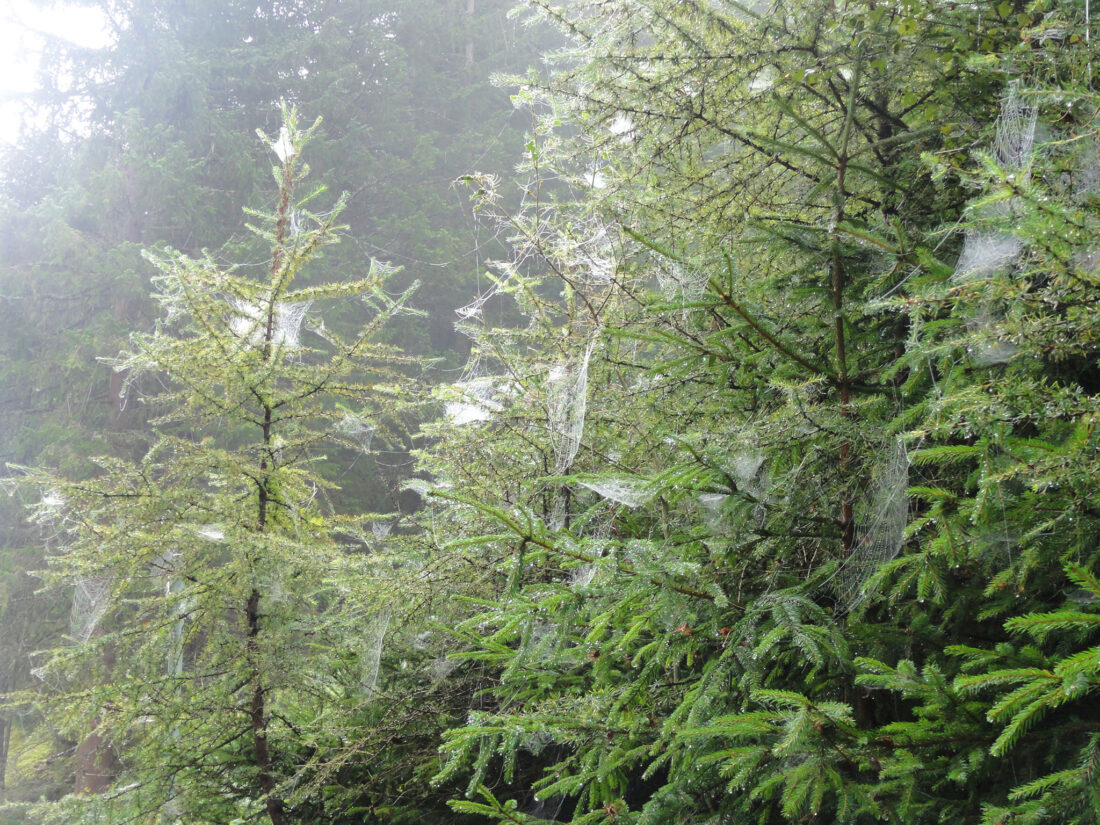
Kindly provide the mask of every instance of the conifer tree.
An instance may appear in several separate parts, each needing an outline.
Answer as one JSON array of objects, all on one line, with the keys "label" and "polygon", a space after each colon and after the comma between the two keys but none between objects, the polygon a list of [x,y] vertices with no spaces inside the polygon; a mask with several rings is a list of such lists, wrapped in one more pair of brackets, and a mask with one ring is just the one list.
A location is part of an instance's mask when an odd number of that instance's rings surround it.
[{"label": "conifer tree", "polygon": [[[170,251],[150,257],[160,271],[155,281],[163,314],[154,332],[133,335],[131,349],[112,362],[133,383],[148,374],[162,389],[147,399],[156,416],[157,436],[140,461],[100,458],[96,475],[76,480],[28,469],[25,480],[40,492],[35,519],[53,534],[52,578],[73,584],[88,596],[82,612],[74,615],[74,644],[55,651],[37,672],[47,685],[46,714],[60,730],[75,737],[92,728],[110,749],[120,775],[107,791],[70,805],[59,815],[214,823],[261,816],[276,825],[298,820],[313,768],[341,739],[342,714],[370,701],[377,664],[348,634],[347,623],[368,621],[374,609],[362,589],[369,582],[375,599],[383,598],[385,580],[368,550],[369,516],[333,514],[326,497],[333,484],[314,469],[326,450],[359,448],[355,436],[373,428],[380,440],[398,423],[403,394],[395,367],[403,361],[393,349],[374,341],[387,320],[402,310],[410,292],[394,296],[384,290],[391,268],[373,261],[366,277],[341,283],[298,286],[303,270],[339,237],[342,199],[322,211],[317,204],[323,190],[303,192],[300,185],[308,170],[300,153],[318,124],[300,129],[294,109],[287,109],[280,134],[268,143],[280,161],[273,171],[279,192],[274,214],[255,214],[252,230],[270,244],[271,255],[261,274]],[[327,303],[354,300],[371,316],[357,332],[344,336],[325,326],[320,313]]]},{"label": "conifer tree", "polygon": [[[529,77],[521,93],[538,111],[543,131],[532,137],[525,214],[511,218],[519,253],[498,294],[522,296],[531,325],[479,332],[482,351],[501,353],[491,388],[468,381],[455,389],[481,411],[456,417],[433,469],[458,530],[454,548],[481,547],[498,574],[499,596],[474,602],[458,633],[471,647],[465,657],[499,670],[494,697],[447,737],[443,777],[466,776],[469,796],[455,807],[503,822],[788,822],[1095,821],[1095,757],[1094,547],[1090,481],[1069,466],[1092,466],[1095,350],[1088,309],[1092,196],[1075,190],[1095,156],[1085,20],[1057,4],[967,6],[939,3],[706,4],[646,0],[555,5],[528,4],[561,24],[573,43],[549,81]],[[565,465],[557,464],[556,387],[588,351],[585,389],[575,385],[584,427]],[[1007,111],[1025,123],[1046,118],[1050,146],[1034,155],[998,138]],[[971,246],[994,250],[980,277],[969,277]],[[529,307],[555,290],[562,299],[539,313]],[[492,202],[492,186],[481,176],[476,196]],[[1059,733],[1028,732],[1042,718]]]},{"label": "conifer tree", "polygon": [[[373,254],[405,265],[387,287],[398,292],[418,278],[426,283],[412,299],[431,316],[428,322],[390,325],[382,336],[418,352],[463,347],[453,334],[450,307],[470,291],[478,259],[494,239],[477,234],[450,183],[477,156],[490,165],[522,122],[503,89],[490,88],[490,71],[525,65],[534,53],[535,32],[506,21],[507,0],[451,3],[311,0],[303,3],[167,2],[93,3],[108,13],[114,37],[110,47],[82,50],[61,39],[50,42],[40,68],[45,89],[33,98],[37,117],[20,145],[4,153],[0,176],[0,327],[0,462],[51,466],[62,476],[85,477],[90,456],[105,454],[135,458],[144,450],[145,404],[118,402],[125,374],[109,370],[97,357],[118,351],[132,330],[150,326],[157,310],[148,296],[152,266],[142,256],[143,247],[165,243],[192,257],[241,262],[264,257],[266,241],[239,229],[239,207],[267,204],[265,148],[250,138],[253,127],[279,128],[274,102],[284,96],[326,117],[310,146],[313,165],[333,191],[351,191],[342,217],[351,228],[303,273],[307,284],[341,278]],[[432,758],[437,721],[463,712],[455,690],[441,711],[434,695],[416,708],[417,691],[437,685],[426,678],[417,690],[393,689],[401,713],[380,714],[375,702],[353,724],[380,724],[342,751],[340,783],[360,787],[370,784],[384,797],[408,781],[407,766]],[[328,450],[327,461],[312,466],[322,476],[340,475],[340,489],[327,492],[336,509],[398,510],[393,488],[410,466],[403,459],[351,461]],[[49,756],[49,769],[13,771],[15,798],[55,796],[71,769],[72,742],[54,742],[46,725],[26,739],[14,737],[12,761]],[[67,626],[70,589],[39,591],[34,649],[50,648]],[[22,586],[35,587],[8,563],[44,566],[34,544],[15,532],[0,550],[0,568]],[[324,312],[329,328],[346,331],[357,323],[359,302],[335,302]],[[15,688],[34,687],[22,643],[13,638]],[[410,652],[386,649],[382,670],[400,668]],[[38,717],[24,704],[17,726],[31,732]],[[68,124],[74,114],[83,125],[76,136]],[[417,649],[412,659],[431,661],[428,651]],[[401,526],[383,541],[401,542]],[[400,613],[394,615],[387,640],[393,639]],[[395,514],[375,528],[399,521]]]}]

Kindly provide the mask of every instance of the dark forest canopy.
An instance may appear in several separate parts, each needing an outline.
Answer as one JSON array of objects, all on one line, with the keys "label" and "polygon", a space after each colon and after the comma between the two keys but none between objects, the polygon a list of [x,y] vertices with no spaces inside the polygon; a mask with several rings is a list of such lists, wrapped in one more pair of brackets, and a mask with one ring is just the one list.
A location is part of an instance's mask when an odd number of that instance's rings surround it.
[{"label": "dark forest canopy", "polygon": [[[1100,156],[1087,5],[1068,2],[674,2],[670,0],[528,1],[513,14],[500,2],[216,4],[143,1],[106,7],[120,24],[117,44],[101,52],[58,51],[45,76],[81,78],[69,93],[43,92],[43,127],[5,157],[0,205],[3,441],[11,472],[0,561],[0,751],[7,777],[0,822],[359,823],[1096,823],[1100,816],[1100,595],[1096,301]],[[86,136],[64,133],[79,98]]]}]

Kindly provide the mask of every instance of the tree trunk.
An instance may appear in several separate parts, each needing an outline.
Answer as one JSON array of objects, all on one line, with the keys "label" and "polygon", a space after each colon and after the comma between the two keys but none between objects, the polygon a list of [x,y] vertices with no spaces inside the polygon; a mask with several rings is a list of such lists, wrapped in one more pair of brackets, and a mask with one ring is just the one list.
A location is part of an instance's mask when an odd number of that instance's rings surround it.
[{"label": "tree trunk", "polygon": [[80,794],[98,794],[108,790],[112,784],[118,769],[118,764],[112,751],[98,729],[100,723],[97,719],[88,735],[81,741],[76,750],[76,766],[74,782],[74,792]]},{"label": "tree trunk", "polygon": [[[260,786],[266,797],[266,808],[272,825],[284,825],[288,822],[283,801],[276,793],[277,784],[272,772],[271,758],[267,740],[267,727],[265,693],[262,675],[257,671],[252,672],[252,691],[250,711],[250,724],[252,732],[255,760],[259,773]],[[248,647],[250,656],[256,657],[258,649],[258,637],[260,630],[260,616],[259,612],[260,592],[253,587],[247,605],[248,635]]]},{"label": "tree trunk", "polygon": [[467,40],[465,48],[465,64],[468,69],[472,69],[474,62],[473,23],[473,17],[475,13],[475,4],[476,0],[467,0],[467,5],[466,12],[470,19],[467,22]]},{"label": "tree trunk", "polygon": [[11,722],[9,718],[0,717],[0,805],[6,801],[6,769],[10,745],[11,727]]},{"label": "tree trunk", "polygon": [[[96,794],[104,792],[110,788],[117,773],[119,765],[114,753],[108,744],[108,740],[99,730],[101,720],[97,719],[93,723],[89,732],[76,748],[75,759],[74,794]],[[110,672],[115,664],[115,653],[110,645],[105,650],[101,659],[105,672]]]}]

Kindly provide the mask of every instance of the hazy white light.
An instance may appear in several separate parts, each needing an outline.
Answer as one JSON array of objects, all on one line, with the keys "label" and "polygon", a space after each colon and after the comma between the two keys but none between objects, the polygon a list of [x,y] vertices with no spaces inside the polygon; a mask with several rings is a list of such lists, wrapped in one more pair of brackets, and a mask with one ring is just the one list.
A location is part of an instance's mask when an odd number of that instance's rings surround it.
[{"label": "hazy white light", "polygon": [[37,87],[37,72],[39,62],[47,36],[58,37],[82,48],[101,48],[109,44],[112,38],[106,17],[99,9],[58,3],[42,9],[27,0],[8,0],[0,5],[0,142],[13,143],[18,137],[24,106],[22,101],[2,99],[32,93]]}]

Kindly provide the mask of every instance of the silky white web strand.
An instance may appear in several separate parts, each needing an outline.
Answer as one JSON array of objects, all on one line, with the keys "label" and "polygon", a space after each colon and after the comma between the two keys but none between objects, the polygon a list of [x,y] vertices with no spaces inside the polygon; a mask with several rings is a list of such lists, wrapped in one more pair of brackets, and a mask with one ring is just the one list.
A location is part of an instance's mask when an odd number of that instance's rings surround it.
[{"label": "silky white web strand", "polygon": [[1025,102],[1020,98],[1018,81],[1009,85],[1008,93],[1002,102],[1001,110],[996,123],[993,150],[999,164],[1007,170],[1022,170],[1029,165],[1033,152],[1038,110],[1037,106]]},{"label": "silky white web strand", "polygon": [[283,164],[293,158],[297,153],[297,149],[291,140],[288,128],[285,125],[280,127],[279,137],[269,146]]},{"label": "silky white web strand", "polygon": [[903,441],[899,438],[887,450],[876,470],[869,497],[866,518],[856,528],[854,545],[836,580],[843,607],[847,610],[854,608],[865,596],[864,587],[867,580],[883,565],[896,557],[902,548],[904,531],[908,518],[908,500],[907,496],[909,459]]},{"label": "silky white web strand", "polygon": [[626,506],[633,509],[648,503],[656,497],[657,489],[645,480],[621,477],[578,481],[580,485],[596,493],[602,497]]},{"label": "silky white web strand", "polygon": [[108,575],[82,576],[75,581],[70,618],[70,629],[73,636],[83,643],[89,640],[108,608],[113,577]]},{"label": "silky white web strand", "polygon": [[547,404],[550,439],[554,455],[555,474],[564,474],[573,463],[582,441],[587,399],[588,367],[597,340],[594,335],[588,343],[583,356],[579,361],[556,366],[550,372],[548,381]]},{"label": "silky white web strand", "polygon": [[953,279],[958,282],[965,282],[988,279],[1013,265],[1025,246],[1020,239],[1006,232],[976,232],[970,231],[965,236],[963,249],[956,263]]},{"label": "silky white web strand", "polygon": [[347,437],[358,444],[363,452],[369,453],[376,428],[365,420],[345,410],[342,417],[337,423],[334,429],[339,434]]},{"label": "silky white web strand", "polygon": [[[992,147],[994,157],[1003,170],[1011,175],[1028,170],[1033,156],[1038,107],[1022,100],[1018,81],[1010,84],[997,119]],[[1010,231],[991,229],[969,229],[965,237],[963,248],[957,261],[952,279],[959,284],[992,279],[999,273],[1008,273],[1013,269],[1024,252],[1024,242]],[[984,302],[967,325],[976,338],[967,348],[972,361],[980,367],[1007,362],[1019,351],[1016,346],[996,338],[994,333],[1003,313]],[[999,218],[1006,223],[1010,222],[1014,211],[1013,200],[995,205],[993,214],[986,216]]]},{"label": "silky white web strand", "polygon": [[[1005,171],[1012,173],[1026,169],[1032,158],[1038,111],[1037,106],[1021,102],[1018,83],[1013,82],[1002,102],[1001,112],[997,120],[992,149],[996,160]],[[1005,231],[971,229],[967,232],[962,252],[955,266],[954,281],[966,281],[989,277],[1012,266],[1023,250],[1023,241]],[[1011,202],[998,205],[996,216],[1009,220],[1013,211]]]},{"label": "silky white web strand", "polygon": [[[301,326],[311,305],[309,301],[293,303],[276,303],[271,339],[271,343],[293,349],[298,347]],[[264,322],[268,308],[262,303],[253,303],[241,300],[233,300],[232,304],[236,312],[241,313],[231,318],[229,323],[230,331],[239,338],[246,339],[257,347],[265,343],[266,333]]]},{"label": "silky white web strand", "polygon": [[363,688],[368,692],[373,691],[377,684],[384,638],[392,616],[388,610],[375,615],[367,626],[362,638],[360,682]]},{"label": "silky white web strand", "polygon": [[614,248],[614,237],[607,223],[593,219],[587,226],[579,227],[585,236],[572,242],[563,263],[576,281],[585,287],[602,287],[612,282],[617,264],[617,260]]},{"label": "silky white web strand", "polygon": [[450,387],[459,397],[446,401],[444,410],[446,416],[452,424],[461,425],[492,420],[495,414],[503,410],[504,406],[499,399],[506,394],[503,379],[490,375],[483,367],[480,353],[475,349],[471,354],[461,378]]}]

